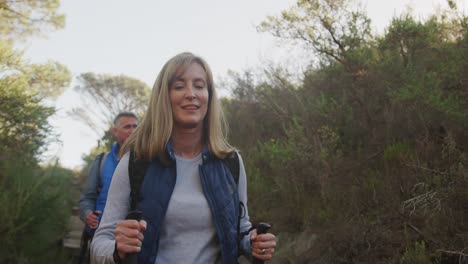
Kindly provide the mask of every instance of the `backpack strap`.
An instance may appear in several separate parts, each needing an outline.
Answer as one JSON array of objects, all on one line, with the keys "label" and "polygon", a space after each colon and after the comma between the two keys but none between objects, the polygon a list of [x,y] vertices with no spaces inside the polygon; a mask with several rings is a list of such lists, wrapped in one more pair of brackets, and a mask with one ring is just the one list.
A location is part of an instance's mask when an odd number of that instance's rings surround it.
[{"label": "backpack strap", "polygon": [[107,157],[109,153],[110,152],[101,152],[97,157],[97,158],[99,161],[98,179],[98,192],[99,194],[102,189],[102,172],[103,166]]},{"label": "backpack strap", "polygon": [[130,194],[130,211],[135,211],[138,203],[141,199],[140,190],[146,171],[149,165],[149,162],[144,160],[138,159],[135,157],[135,153],[133,149],[131,149],[130,152],[128,167],[129,178],[131,191]]},{"label": "backpack strap", "polygon": [[[236,150],[231,155],[224,159],[226,165],[231,173],[232,177],[233,177],[237,187],[238,187],[239,182],[240,172],[239,156]],[[245,216],[245,205],[241,202],[239,200],[239,213],[237,221],[237,240],[238,252],[238,256],[242,255],[241,248],[241,241],[244,236],[248,234],[249,234],[250,230],[246,232],[241,233],[240,230],[240,224],[241,218]]]},{"label": "backpack strap", "polygon": [[225,159],[224,158],[225,163],[227,166],[232,175],[237,186],[238,186],[239,180],[240,167],[239,162],[239,157],[237,152],[235,150],[232,154]]},{"label": "backpack strap", "polygon": [[107,157],[109,154],[109,152],[102,152],[100,155],[100,159],[99,174],[100,175],[102,174],[102,170],[103,168],[104,162],[107,158]]}]

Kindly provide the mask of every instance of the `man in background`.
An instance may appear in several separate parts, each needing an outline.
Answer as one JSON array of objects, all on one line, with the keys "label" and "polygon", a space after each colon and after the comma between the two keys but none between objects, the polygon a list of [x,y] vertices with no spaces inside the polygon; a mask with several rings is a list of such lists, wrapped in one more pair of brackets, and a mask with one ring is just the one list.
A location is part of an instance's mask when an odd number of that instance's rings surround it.
[{"label": "man in background", "polygon": [[136,115],[130,112],[121,112],[115,117],[113,131],[114,136],[117,142],[111,146],[110,151],[106,153],[102,153],[97,156],[91,166],[87,179],[85,187],[80,198],[80,217],[85,223],[85,229],[82,234],[80,255],[79,259],[79,263],[83,263],[88,251],[88,243],[92,238],[99,224],[103,212],[105,208],[109,187],[116,167],[119,161],[119,151],[127,139],[134,131],[138,124],[138,120]]}]

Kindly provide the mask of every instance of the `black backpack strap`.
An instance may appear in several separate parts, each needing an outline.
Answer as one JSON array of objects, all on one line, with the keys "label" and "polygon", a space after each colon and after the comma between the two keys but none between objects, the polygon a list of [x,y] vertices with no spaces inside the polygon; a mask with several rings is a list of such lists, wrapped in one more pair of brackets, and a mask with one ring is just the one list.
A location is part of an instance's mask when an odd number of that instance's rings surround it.
[{"label": "black backpack strap", "polygon": [[130,152],[128,167],[130,186],[131,190],[130,195],[130,211],[136,210],[136,207],[141,198],[140,188],[149,165],[149,162],[136,158],[135,153],[133,149],[131,149]]},{"label": "black backpack strap", "polygon": [[108,152],[101,152],[97,157],[99,166],[98,173],[98,193],[100,193],[102,189],[102,169],[105,161],[108,155]]},{"label": "black backpack strap", "polygon": [[103,152],[99,154],[99,175],[103,174],[102,173],[102,169],[103,169],[104,162],[106,159],[109,153],[110,152]]},{"label": "black backpack strap", "polygon": [[[224,159],[225,163],[227,166],[236,184],[237,187],[239,183],[240,166],[239,162],[239,156],[236,150],[231,155]],[[240,222],[241,218],[245,216],[245,207],[243,203],[239,201],[239,212],[237,226],[238,249],[238,256],[242,255],[240,244],[241,246],[241,241],[244,236],[249,233],[241,233],[240,230]]]},{"label": "black backpack strap", "polygon": [[233,153],[224,160],[230,172],[233,177],[236,184],[237,186],[239,182],[239,175],[240,171],[239,158],[238,154],[235,150]]}]

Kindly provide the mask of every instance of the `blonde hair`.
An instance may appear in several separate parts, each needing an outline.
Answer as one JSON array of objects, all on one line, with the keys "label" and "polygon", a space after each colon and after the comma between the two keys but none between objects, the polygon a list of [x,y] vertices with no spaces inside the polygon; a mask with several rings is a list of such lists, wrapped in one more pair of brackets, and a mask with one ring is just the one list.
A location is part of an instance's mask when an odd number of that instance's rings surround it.
[{"label": "blonde hair", "polygon": [[128,139],[126,143],[123,147],[121,153],[126,153],[133,147],[137,159],[150,160],[158,158],[166,164],[169,162],[165,149],[166,145],[170,139],[173,127],[173,119],[169,91],[171,84],[174,80],[179,69],[184,69],[193,63],[197,63],[201,65],[206,73],[209,96],[207,113],[204,119],[202,140],[202,144],[207,144],[210,152],[218,158],[223,159],[235,149],[226,142],[227,128],[220,102],[217,97],[214,85],[212,72],[205,60],[200,57],[188,52],[183,52],[168,60],[159,73],[152,90],[150,101],[146,112],[142,120],[134,132]]}]

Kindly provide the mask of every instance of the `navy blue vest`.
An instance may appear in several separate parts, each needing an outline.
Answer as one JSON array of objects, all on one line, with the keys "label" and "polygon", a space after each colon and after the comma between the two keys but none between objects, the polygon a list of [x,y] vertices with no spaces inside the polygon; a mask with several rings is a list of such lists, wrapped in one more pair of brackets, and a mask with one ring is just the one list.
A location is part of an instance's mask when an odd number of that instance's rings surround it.
[{"label": "navy blue vest", "polygon": [[[237,263],[238,254],[237,233],[237,224],[239,212],[239,198],[236,184],[228,168],[224,162],[211,155],[207,149],[202,154],[203,162],[199,168],[199,172],[203,191],[211,210],[221,251],[221,259],[223,264],[232,264]],[[156,258],[158,253],[159,244],[160,230],[176,181],[176,170],[175,159],[172,151],[168,151],[173,162],[171,166],[166,166],[158,160],[153,161],[149,166],[146,172],[141,188],[141,193],[140,200],[137,205],[137,210],[142,211],[143,217],[147,222],[147,229],[144,234],[144,239],[142,245],[142,249],[138,256],[138,263],[143,263],[154,264]]]}]

